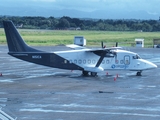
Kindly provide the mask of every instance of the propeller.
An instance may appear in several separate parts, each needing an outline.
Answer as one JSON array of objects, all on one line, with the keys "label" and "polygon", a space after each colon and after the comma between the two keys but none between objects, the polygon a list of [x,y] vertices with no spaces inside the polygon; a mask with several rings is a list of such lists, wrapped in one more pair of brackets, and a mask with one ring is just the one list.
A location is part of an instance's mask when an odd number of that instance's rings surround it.
[{"label": "propeller", "polygon": [[116,47],[118,47],[118,42],[116,42]]},{"label": "propeller", "polygon": [[103,49],[104,46],[103,41],[101,41],[101,46]]},{"label": "propeller", "polygon": [[103,42],[102,40],[101,42],[101,47],[104,48],[106,47]]}]

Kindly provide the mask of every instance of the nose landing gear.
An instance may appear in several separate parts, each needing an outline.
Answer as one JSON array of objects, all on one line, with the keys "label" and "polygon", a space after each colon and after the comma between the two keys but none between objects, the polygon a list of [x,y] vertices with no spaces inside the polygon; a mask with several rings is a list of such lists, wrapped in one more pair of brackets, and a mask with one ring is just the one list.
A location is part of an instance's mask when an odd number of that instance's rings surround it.
[{"label": "nose landing gear", "polygon": [[138,76],[142,76],[142,71],[138,71],[136,75]]}]

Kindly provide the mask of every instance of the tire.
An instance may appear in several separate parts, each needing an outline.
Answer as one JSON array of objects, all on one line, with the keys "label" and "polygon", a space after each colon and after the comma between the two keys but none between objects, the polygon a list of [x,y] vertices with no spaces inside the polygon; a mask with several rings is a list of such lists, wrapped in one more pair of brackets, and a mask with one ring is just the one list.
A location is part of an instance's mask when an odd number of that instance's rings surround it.
[{"label": "tire", "polygon": [[91,72],[91,76],[95,77],[96,75],[97,77],[97,73],[95,72]]},{"label": "tire", "polygon": [[88,71],[82,71],[83,76],[88,76]]}]

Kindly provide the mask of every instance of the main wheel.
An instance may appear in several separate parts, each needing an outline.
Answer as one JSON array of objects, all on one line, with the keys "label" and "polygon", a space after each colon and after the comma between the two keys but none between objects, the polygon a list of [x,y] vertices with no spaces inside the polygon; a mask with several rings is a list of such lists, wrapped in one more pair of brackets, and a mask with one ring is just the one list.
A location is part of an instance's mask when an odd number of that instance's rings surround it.
[{"label": "main wheel", "polygon": [[88,76],[88,71],[82,71],[83,76]]},{"label": "main wheel", "polygon": [[91,72],[91,76],[95,77],[96,75],[97,77],[97,73],[95,72]]}]

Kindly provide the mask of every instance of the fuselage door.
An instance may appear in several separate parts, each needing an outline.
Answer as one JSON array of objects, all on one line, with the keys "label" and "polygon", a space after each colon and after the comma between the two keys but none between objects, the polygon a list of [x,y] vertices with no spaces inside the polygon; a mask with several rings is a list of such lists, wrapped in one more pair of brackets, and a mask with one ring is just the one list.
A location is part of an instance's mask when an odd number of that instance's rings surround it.
[{"label": "fuselage door", "polygon": [[129,55],[125,55],[124,58],[124,63],[125,65],[129,65],[130,63],[130,56]]}]

